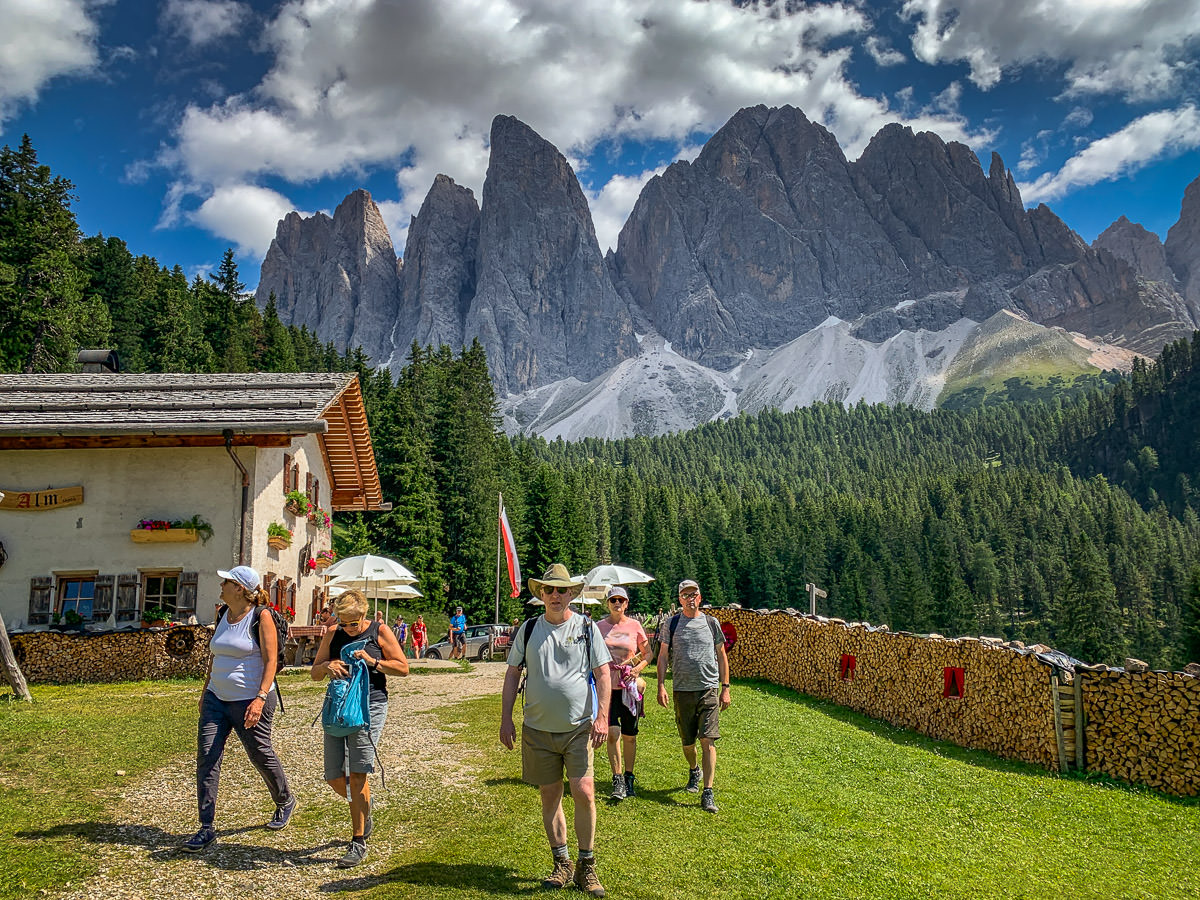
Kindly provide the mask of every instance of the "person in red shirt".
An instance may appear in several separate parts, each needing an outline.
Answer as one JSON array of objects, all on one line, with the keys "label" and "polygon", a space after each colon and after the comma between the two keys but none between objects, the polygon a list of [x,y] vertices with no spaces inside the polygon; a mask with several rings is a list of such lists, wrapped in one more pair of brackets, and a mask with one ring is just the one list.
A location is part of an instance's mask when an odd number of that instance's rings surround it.
[{"label": "person in red shirt", "polygon": [[427,644],[427,628],[422,615],[418,615],[416,620],[412,625],[412,640],[414,651],[414,657],[420,660]]}]

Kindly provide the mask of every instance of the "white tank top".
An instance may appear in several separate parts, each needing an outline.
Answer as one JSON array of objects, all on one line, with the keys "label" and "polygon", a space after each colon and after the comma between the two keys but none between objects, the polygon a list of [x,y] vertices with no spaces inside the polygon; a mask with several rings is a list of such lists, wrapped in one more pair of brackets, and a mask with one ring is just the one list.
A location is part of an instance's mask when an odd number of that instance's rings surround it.
[{"label": "white tank top", "polygon": [[257,628],[258,617],[252,609],[235,624],[228,623],[228,611],[220,617],[210,644],[213,660],[208,689],[223,701],[252,700],[259,692],[264,669],[264,664],[260,649],[250,629],[251,620]]}]

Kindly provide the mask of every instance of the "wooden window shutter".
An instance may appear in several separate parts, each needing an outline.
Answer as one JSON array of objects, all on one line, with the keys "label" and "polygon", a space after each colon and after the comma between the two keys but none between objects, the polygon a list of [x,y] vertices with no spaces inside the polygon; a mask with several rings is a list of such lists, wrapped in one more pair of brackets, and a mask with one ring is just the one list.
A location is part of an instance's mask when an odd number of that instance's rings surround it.
[{"label": "wooden window shutter", "polygon": [[198,572],[183,572],[179,577],[177,588],[176,607],[177,613],[193,614],[195,612],[198,592]]},{"label": "wooden window shutter", "polygon": [[285,453],[283,459],[283,491],[285,495],[291,490],[292,458],[290,454]]},{"label": "wooden window shutter", "polygon": [[306,472],[305,477],[306,485],[305,492],[310,502],[313,502],[313,474],[310,472]]},{"label": "wooden window shutter", "polygon": [[320,483],[319,479],[314,479],[313,486],[313,497],[312,501],[314,506],[321,507],[320,498]]},{"label": "wooden window shutter", "polygon": [[49,624],[51,613],[53,578],[48,576],[31,577],[30,584],[30,595],[28,620],[29,624]]},{"label": "wooden window shutter", "polygon": [[139,616],[139,600],[141,577],[138,573],[126,573],[118,576],[116,598],[116,622],[132,622],[137,620]]},{"label": "wooden window shutter", "polygon": [[92,619],[96,621],[107,620],[112,614],[113,610],[116,576],[112,575],[98,575],[95,580]]},{"label": "wooden window shutter", "polygon": [[299,480],[299,468],[298,463],[293,462],[292,467],[290,480],[291,490],[298,490]]}]

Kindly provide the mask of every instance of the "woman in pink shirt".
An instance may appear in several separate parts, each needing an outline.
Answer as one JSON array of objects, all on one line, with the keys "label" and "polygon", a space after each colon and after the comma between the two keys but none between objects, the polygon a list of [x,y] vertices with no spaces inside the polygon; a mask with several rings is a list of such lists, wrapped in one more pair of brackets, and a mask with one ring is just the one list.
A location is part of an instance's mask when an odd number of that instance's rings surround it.
[{"label": "woman in pink shirt", "polygon": [[611,586],[607,593],[609,616],[597,624],[611,655],[612,692],[609,711],[608,754],[613,776],[611,797],[615,802],[635,795],[634,772],[641,694],[637,684],[638,676],[648,663],[648,639],[640,622],[625,615],[629,602],[628,592],[620,586]]}]

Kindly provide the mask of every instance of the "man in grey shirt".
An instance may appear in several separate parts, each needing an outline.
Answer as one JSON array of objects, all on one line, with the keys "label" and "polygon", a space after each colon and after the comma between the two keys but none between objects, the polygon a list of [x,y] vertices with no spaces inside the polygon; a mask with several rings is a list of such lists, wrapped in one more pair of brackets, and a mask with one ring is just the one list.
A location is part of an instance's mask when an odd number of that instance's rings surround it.
[{"label": "man in grey shirt", "polygon": [[[539,787],[544,827],[553,854],[553,870],[542,883],[547,887],[561,888],[572,882],[592,897],[605,896],[595,871],[594,843],[596,820],[593,751],[607,740],[611,680],[608,665],[612,658],[597,627],[588,616],[572,612],[569,603],[583,591],[583,578],[572,578],[564,565],[555,564],[539,579],[529,578],[529,591],[545,603],[544,615],[517,628],[512,638],[502,697],[501,744],[514,750],[516,737],[513,713],[522,668],[527,669],[521,741],[523,780]],[[569,858],[565,817],[562,806],[564,768],[574,802],[574,825],[579,848],[578,867]]]},{"label": "man in grey shirt", "polygon": [[[676,723],[682,742],[684,755],[690,770],[686,790],[690,793],[700,792],[702,775],[701,809],[712,814],[718,811],[713,788],[716,760],[715,742],[719,737],[719,713],[731,704],[728,660],[720,624],[713,618],[700,612],[701,594],[697,581],[686,579],[678,585],[678,595],[682,611],[659,626],[660,649],[657,663],[659,704],[666,708],[669,704],[665,683],[668,661],[672,672]],[[698,766],[695,744],[700,740],[702,769]]]}]

